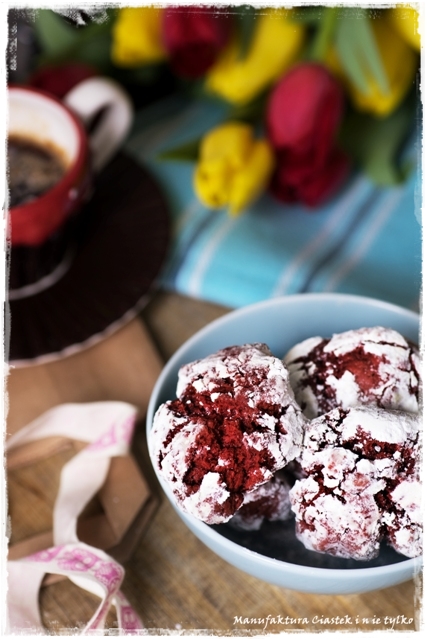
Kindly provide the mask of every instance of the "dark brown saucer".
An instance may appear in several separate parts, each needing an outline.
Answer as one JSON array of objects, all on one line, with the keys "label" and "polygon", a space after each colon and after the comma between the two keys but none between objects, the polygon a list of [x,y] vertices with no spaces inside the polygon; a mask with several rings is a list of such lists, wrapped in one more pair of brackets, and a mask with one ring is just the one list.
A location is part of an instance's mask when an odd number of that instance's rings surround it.
[{"label": "dark brown saucer", "polygon": [[148,171],[122,152],[105,168],[98,178],[93,197],[86,206],[77,233],[77,252],[70,267],[59,281],[43,291],[20,299],[6,300],[6,354],[9,362],[17,366],[47,361],[72,354],[99,341],[133,318],[146,302],[163,265],[169,243],[170,227],[167,203],[161,190]]}]

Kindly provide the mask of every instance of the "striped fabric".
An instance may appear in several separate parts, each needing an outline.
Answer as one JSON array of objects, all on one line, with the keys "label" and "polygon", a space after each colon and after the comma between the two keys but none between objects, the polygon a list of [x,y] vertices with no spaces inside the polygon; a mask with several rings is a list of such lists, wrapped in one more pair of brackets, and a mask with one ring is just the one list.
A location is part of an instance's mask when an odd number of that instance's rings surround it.
[{"label": "striped fabric", "polygon": [[[282,205],[266,194],[240,217],[230,218],[225,211],[210,211],[198,202],[192,188],[193,164],[183,162],[159,161],[159,152],[195,139],[223,119],[222,107],[208,101],[187,101],[181,97],[167,100],[138,113],[126,150],[150,169],[160,182],[170,203],[173,220],[173,241],[169,257],[162,276],[162,287],[188,295],[233,307],[242,306],[272,297],[301,292],[344,292],[374,297],[418,311],[421,282],[421,199],[420,178],[415,169],[405,184],[392,188],[378,188],[360,174],[353,174],[341,192],[324,206],[314,210],[298,205]],[[415,138],[408,147],[408,156],[419,164],[418,144]]]}]

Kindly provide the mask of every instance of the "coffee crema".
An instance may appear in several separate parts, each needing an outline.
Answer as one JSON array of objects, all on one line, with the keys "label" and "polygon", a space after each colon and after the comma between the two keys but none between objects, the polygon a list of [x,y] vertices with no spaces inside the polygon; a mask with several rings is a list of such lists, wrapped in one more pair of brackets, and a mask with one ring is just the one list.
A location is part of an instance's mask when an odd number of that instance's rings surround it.
[{"label": "coffee crema", "polygon": [[8,160],[9,178],[8,182],[10,195],[10,208],[26,204],[39,197],[52,188],[63,176],[67,169],[66,163],[59,150],[29,139],[12,135],[8,141]]}]

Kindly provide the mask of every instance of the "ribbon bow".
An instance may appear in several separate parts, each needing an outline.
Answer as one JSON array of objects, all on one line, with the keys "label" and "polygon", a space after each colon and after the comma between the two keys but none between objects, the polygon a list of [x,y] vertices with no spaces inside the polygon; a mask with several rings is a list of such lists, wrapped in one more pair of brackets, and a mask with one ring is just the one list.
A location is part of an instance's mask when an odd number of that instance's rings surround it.
[{"label": "ribbon bow", "polygon": [[8,562],[8,633],[15,633],[30,629],[38,634],[43,631],[38,602],[38,594],[43,577],[47,573],[65,575],[77,585],[101,598],[99,607],[82,631],[82,635],[104,628],[107,615],[112,604],[116,608],[119,630],[125,633],[136,633],[143,628],[142,622],[119,589],[124,577],[124,568],[105,552],[79,541],[77,535],[77,520],[84,507],[104,484],[112,456],[127,455],[133,432],[137,413],[135,406],[120,402],[99,402],[86,404],[65,404],[50,410],[15,434],[6,443],[6,450],[49,436],[61,436],[88,442],[87,446],[69,461],[62,469],[59,490],[53,510],[53,535],[54,545],[50,548],[20,559]]}]

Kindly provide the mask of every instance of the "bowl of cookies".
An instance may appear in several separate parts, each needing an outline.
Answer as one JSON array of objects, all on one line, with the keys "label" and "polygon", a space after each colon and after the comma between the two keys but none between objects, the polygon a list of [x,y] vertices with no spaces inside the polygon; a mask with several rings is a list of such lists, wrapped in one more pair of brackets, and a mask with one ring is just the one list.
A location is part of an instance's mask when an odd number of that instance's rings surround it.
[{"label": "bowl of cookies", "polygon": [[359,593],[389,587],[413,578],[421,568],[422,551],[420,398],[419,315],[380,300],[344,294],[299,294],[269,300],[227,313],[191,337],[166,364],[153,390],[147,413],[147,435],[151,461],[165,494],[190,530],[210,549],[237,568],[267,582],[298,591],[323,594]]}]

